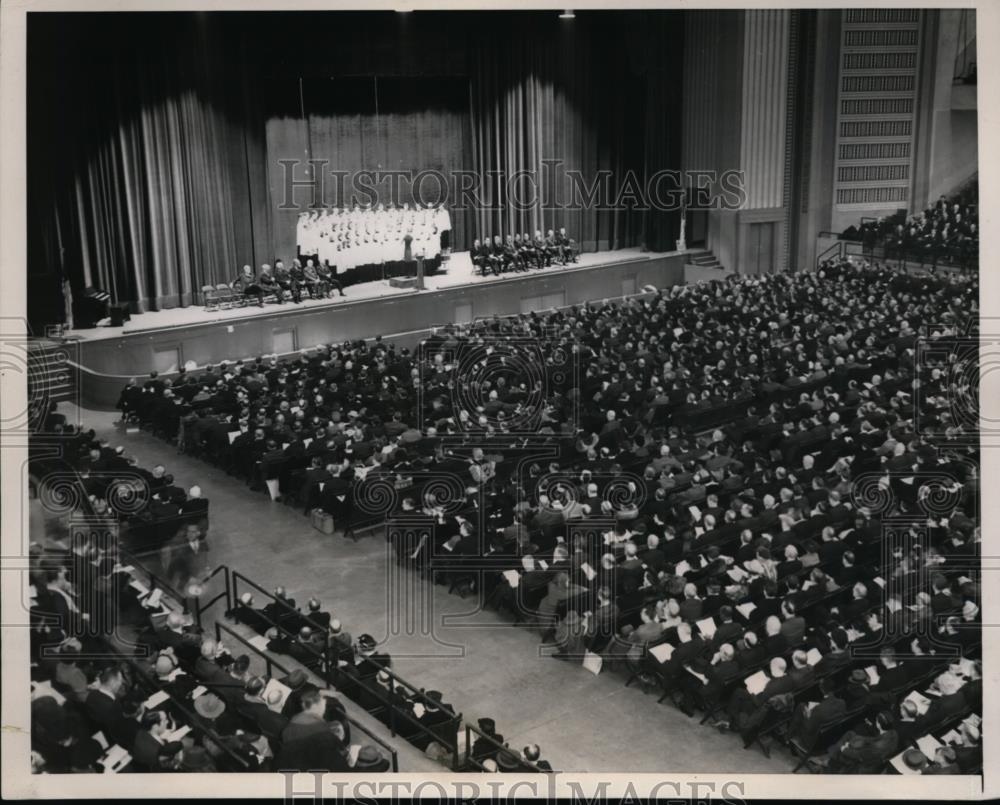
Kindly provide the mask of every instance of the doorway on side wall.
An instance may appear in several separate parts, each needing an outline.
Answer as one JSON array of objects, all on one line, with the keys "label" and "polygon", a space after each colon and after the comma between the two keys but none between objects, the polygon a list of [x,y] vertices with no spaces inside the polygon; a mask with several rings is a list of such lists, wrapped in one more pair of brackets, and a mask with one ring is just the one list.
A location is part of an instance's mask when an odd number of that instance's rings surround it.
[{"label": "doorway on side wall", "polygon": [[775,223],[771,222],[749,223],[748,234],[748,245],[745,253],[747,257],[747,265],[744,273],[757,275],[773,273],[775,266],[774,259]]}]

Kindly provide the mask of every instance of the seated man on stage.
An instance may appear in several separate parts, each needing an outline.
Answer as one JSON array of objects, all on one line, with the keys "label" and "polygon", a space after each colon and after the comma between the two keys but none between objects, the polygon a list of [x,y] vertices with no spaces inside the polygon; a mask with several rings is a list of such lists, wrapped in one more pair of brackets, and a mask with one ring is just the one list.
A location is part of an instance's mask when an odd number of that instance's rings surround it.
[{"label": "seated man on stage", "polygon": [[531,264],[538,266],[538,253],[534,246],[528,233],[522,233],[521,237],[522,249],[522,258],[527,266]]},{"label": "seated man on stage", "polygon": [[[312,259],[307,259],[306,266],[301,268],[301,283],[305,284],[313,298],[329,297],[330,285],[320,277],[315,267]],[[300,261],[297,260],[293,260],[293,270]]]},{"label": "seated man on stage", "polygon": [[519,253],[514,243],[512,235],[508,234],[504,246],[505,267],[512,266],[514,270],[521,271],[524,266]]},{"label": "seated man on stage", "polygon": [[254,276],[250,265],[244,265],[242,270],[233,281],[231,285],[234,291],[241,294],[245,297],[256,296],[258,300],[258,306],[263,307],[263,300],[265,292]]},{"label": "seated man on stage", "polygon": [[533,244],[537,254],[539,267],[547,267],[551,266],[552,256],[552,252],[547,246],[542,234],[541,230],[536,230]]},{"label": "seated man on stage", "polygon": [[261,272],[258,280],[258,284],[265,294],[274,294],[279,304],[283,303],[283,292],[281,286],[271,272],[271,268],[269,264],[263,264],[261,268]]},{"label": "seated man on stage", "polygon": [[500,235],[495,235],[493,240],[491,265],[492,265],[494,275],[499,275],[501,272],[506,271],[509,261],[504,249]]},{"label": "seated man on stage", "polygon": [[549,229],[546,236],[545,241],[546,248],[553,257],[557,257],[562,265],[566,264],[563,252],[552,229]]},{"label": "seated man on stage", "polygon": [[335,267],[330,266],[329,260],[324,260],[322,264],[315,270],[320,279],[327,287],[327,292],[328,296],[332,296],[333,289],[336,289],[342,297],[345,295],[341,282],[337,279]]},{"label": "seated man on stage", "polygon": [[480,240],[476,237],[470,250],[470,257],[474,267],[478,269],[479,273],[485,275],[488,264],[488,251],[482,244]]},{"label": "seated man on stage", "polygon": [[557,239],[564,259],[567,259],[574,263],[578,262],[578,257],[579,251],[576,247],[575,241],[567,236],[565,227],[559,228],[559,234]]},{"label": "seated man on stage", "polygon": [[277,260],[275,264],[274,277],[281,288],[290,292],[295,303],[301,303],[301,293],[298,282],[292,276],[281,260]]},{"label": "seated man on stage", "polygon": [[301,298],[301,288],[304,287],[308,290],[311,298],[319,298],[318,283],[318,278],[309,281],[306,276],[300,261],[295,257],[289,270],[289,275],[293,284],[299,288]]}]

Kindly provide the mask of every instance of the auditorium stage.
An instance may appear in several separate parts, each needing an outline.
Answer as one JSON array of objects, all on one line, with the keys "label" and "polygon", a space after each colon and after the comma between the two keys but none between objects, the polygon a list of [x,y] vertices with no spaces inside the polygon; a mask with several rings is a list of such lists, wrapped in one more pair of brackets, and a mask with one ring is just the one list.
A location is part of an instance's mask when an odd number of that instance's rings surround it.
[{"label": "auditorium stage", "polygon": [[191,362],[198,366],[266,354],[284,355],[321,344],[378,336],[412,347],[433,327],[496,315],[507,315],[569,306],[596,299],[619,298],[639,293],[644,286],[669,287],[683,282],[684,252],[653,253],[627,249],[583,254],[577,264],[492,276],[475,274],[467,251],[452,255],[445,270],[425,279],[425,289],[394,288],[385,280],[347,287],[345,297],[207,312],[200,305],[135,315],[122,327],[103,327],[72,332],[67,344],[69,367],[77,382],[83,404],[93,407],[109,407],[115,403],[121,388],[132,376],[144,376],[154,369],[166,375]]}]

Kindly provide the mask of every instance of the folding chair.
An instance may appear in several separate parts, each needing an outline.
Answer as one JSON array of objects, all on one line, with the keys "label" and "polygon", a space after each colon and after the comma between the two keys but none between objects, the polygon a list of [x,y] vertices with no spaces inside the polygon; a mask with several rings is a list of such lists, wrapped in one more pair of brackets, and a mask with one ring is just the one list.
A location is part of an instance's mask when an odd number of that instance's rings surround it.
[{"label": "folding chair", "polygon": [[215,288],[220,309],[231,309],[234,305],[234,293],[231,287],[225,283],[218,283]]},{"label": "folding chair", "polygon": [[219,309],[219,305],[215,287],[211,285],[207,284],[202,286],[201,290],[203,303],[206,311],[210,312]]}]

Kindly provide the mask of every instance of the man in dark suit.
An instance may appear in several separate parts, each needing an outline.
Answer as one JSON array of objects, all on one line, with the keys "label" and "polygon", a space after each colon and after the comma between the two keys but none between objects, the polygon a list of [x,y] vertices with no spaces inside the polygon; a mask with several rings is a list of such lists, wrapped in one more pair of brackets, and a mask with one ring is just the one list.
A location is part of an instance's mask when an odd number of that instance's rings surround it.
[{"label": "man in dark suit", "polygon": [[183,519],[187,522],[195,524],[207,523],[208,517],[209,501],[202,497],[202,491],[200,486],[194,485],[188,491],[186,499],[180,505],[180,512]]},{"label": "man in dark suit", "polygon": [[311,628],[327,631],[330,627],[331,619],[330,613],[323,611],[321,602],[315,598],[311,598],[307,605],[307,612],[305,616],[308,624]]},{"label": "man in dark suit", "polygon": [[819,702],[800,703],[796,708],[789,730],[790,738],[807,750],[811,749],[817,737],[822,730],[838,721],[846,711],[846,703],[835,694],[836,684],[830,677],[820,680],[820,690],[823,697]]},{"label": "man in dark suit", "polygon": [[254,599],[250,592],[241,594],[239,602],[226,614],[237,622],[247,626],[259,634],[265,634],[274,624],[265,613],[253,607]]},{"label": "man in dark suit", "polygon": [[690,672],[680,679],[680,686],[684,695],[682,710],[690,715],[696,703],[695,696],[700,694],[700,698],[707,704],[714,704],[723,693],[728,685],[740,677],[745,672],[736,659],[736,653],[732,644],[723,643],[709,662],[703,658],[697,659],[689,666]]},{"label": "man in dark suit", "polygon": [[786,598],[781,607],[781,613],[784,619],[781,624],[780,632],[789,647],[796,647],[800,645],[805,635],[806,624],[804,618],[797,614],[797,608],[794,602]]},{"label": "man in dark suit", "polygon": [[110,741],[124,748],[129,748],[133,746],[138,728],[138,723],[133,719],[128,719],[124,714],[120,699],[125,687],[124,677],[119,666],[108,666],[99,673],[97,687],[91,690],[84,702],[84,708],[88,716],[105,734]]},{"label": "man in dark suit", "polygon": [[619,612],[618,605],[612,600],[611,591],[608,587],[601,587],[598,591],[598,603],[588,620],[586,644],[587,649],[597,653],[601,652],[617,631]]},{"label": "man in dark suit", "polygon": [[792,653],[792,668],[788,671],[788,675],[794,682],[797,690],[803,690],[814,682],[815,678],[815,673],[813,668],[807,664],[807,654],[804,650],[798,649]]},{"label": "man in dark suit", "polygon": [[473,242],[472,248],[470,250],[470,257],[474,266],[479,269],[479,274],[485,274],[488,266],[488,256],[480,239],[476,238]]},{"label": "man in dark suit", "polygon": [[295,303],[301,303],[301,290],[300,285],[285,266],[281,260],[277,260],[274,267],[274,278],[283,291],[289,291]]},{"label": "man in dark suit", "polygon": [[877,734],[873,736],[860,734],[852,730],[846,733],[831,749],[828,767],[830,771],[841,773],[879,773],[886,761],[897,753],[900,742],[899,737],[894,729],[892,716],[887,712],[881,712],[876,719],[876,728]]},{"label": "man in dark suit", "polygon": [[831,650],[824,654],[815,667],[816,673],[823,676],[841,671],[850,665],[852,658],[848,649],[849,645],[848,635],[844,629],[837,627],[829,635]]},{"label": "man in dark suit", "polygon": [[767,705],[768,701],[777,696],[792,693],[796,686],[794,679],[786,673],[787,665],[784,659],[777,657],[771,660],[769,670],[769,678],[764,688],[758,694],[753,694],[745,687],[738,687],[733,693],[728,706],[729,723],[734,728],[743,729],[746,724],[754,719],[755,713]]},{"label": "man in dark suit", "polygon": [[952,747],[955,753],[956,762],[962,773],[969,773],[982,768],[983,764],[983,754],[980,730],[974,726],[964,722],[959,730],[961,743]]},{"label": "man in dark suit", "polygon": [[927,710],[919,720],[919,731],[928,732],[934,729],[944,721],[967,710],[966,698],[958,687],[958,683],[952,675],[946,674],[939,678],[937,684],[941,694],[933,699]]},{"label": "man in dark suit", "polygon": [[707,645],[700,635],[694,635],[690,624],[682,623],[677,626],[676,632],[678,641],[668,661],[661,666],[661,671],[667,686],[671,686],[686,672],[684,667],[692,663],[705,652]]},{"label": "man in dark suit", "polygon": [[558,242],[561,250],[561,254],[564,261],[570,261],[574,263],[578,262],[578,254],[573,240],[568,236],[564,227],[559,229]]},{"label": "man in dark suit", "polygon": [[547,267],[551,266],[552,254],[552,250],[547,246],[542,234],[541,230],[536,230],[534,239],[532,244],[535,250],[540,267]]},{"label": "man in dark suit", "polygon": [[[651,575],[654,579],[668,559],[665,554],[660,548],[661,539],[655,534],[650,534],[647,538],[645,551],[639,551],[639,557],[646,566]],[[680,552],[676,558],[680,560]]]},{"label": "man in dark suit", "polygon": [[265,295],[273,294],[280,305],[284,302],[283,293],[283,289],[272,273],[270,265],[263,264],[259,275],[257,279],[257,285],[263,293],[260,298],[262,300]]},{"label": "man in dark suit", "polygon": [[734,622],[734,611],[732,607],[728,605],[724,605],[719,608],[718,617],[718,625],[711,641],[713,648],[718,649],[722,644],[727,643],[735,644],[743,634],[743,628]]},{"label": "man in dark suit", "polygon": [[489,264],[494,275],[498,276],[503,270],[505,266],[506,257],[503,244],[500,236],[496,234],[490,247],[489,256]]},{"label": "man in dark suit", "polygon": [[547,252],[550,256],[550,258],[558,256],[561,263],[565,266],[566,260],[562,250],[553,230],[549,229],[544,240],[544,245]]},{"label": "man in dark suit", "polygon": [[261,733],[273,741],[277,740],[288,723],[288,719],[268,706],[262,697],[263,692],[267,683],[262,677],[253,677],[245,683],[242,699],[237,706],[239,711],[254,722],[258,727]]},{"label": "man in dark suit", "polygon": [[538,252],[527,232],[521,234],[522,254],[525,265],[534,264],[539,267],[541,266]]},{"label": "man in dark suit", "polygon": [[747,631],[736,646],[737,652],[736,658],[738,663],[742,669],[756,668],[762,664],[767,658],[767,652],[766,648],[759,640],[756,633],[752,631]]},{"label": "man in dark suit", "polygon": [[871,689],[873,693],[882,694],[897,691],[907,684],[911,677],[912,672],[897,661],[895,650],[890,646],[884,646],[880,651],[879,666],[877,670],[879,680]]},{"label": "man in dark suit", "polygon": [[318,689],[312,689],[302,695],[302,710],[291,718],[281,734],[282,748],[275,760],[276,768],[301,771],[320,770],[339,772],[351,771],[346,755],[345,732],[341,722],[326,720],[327,705],[326,698]]}]

